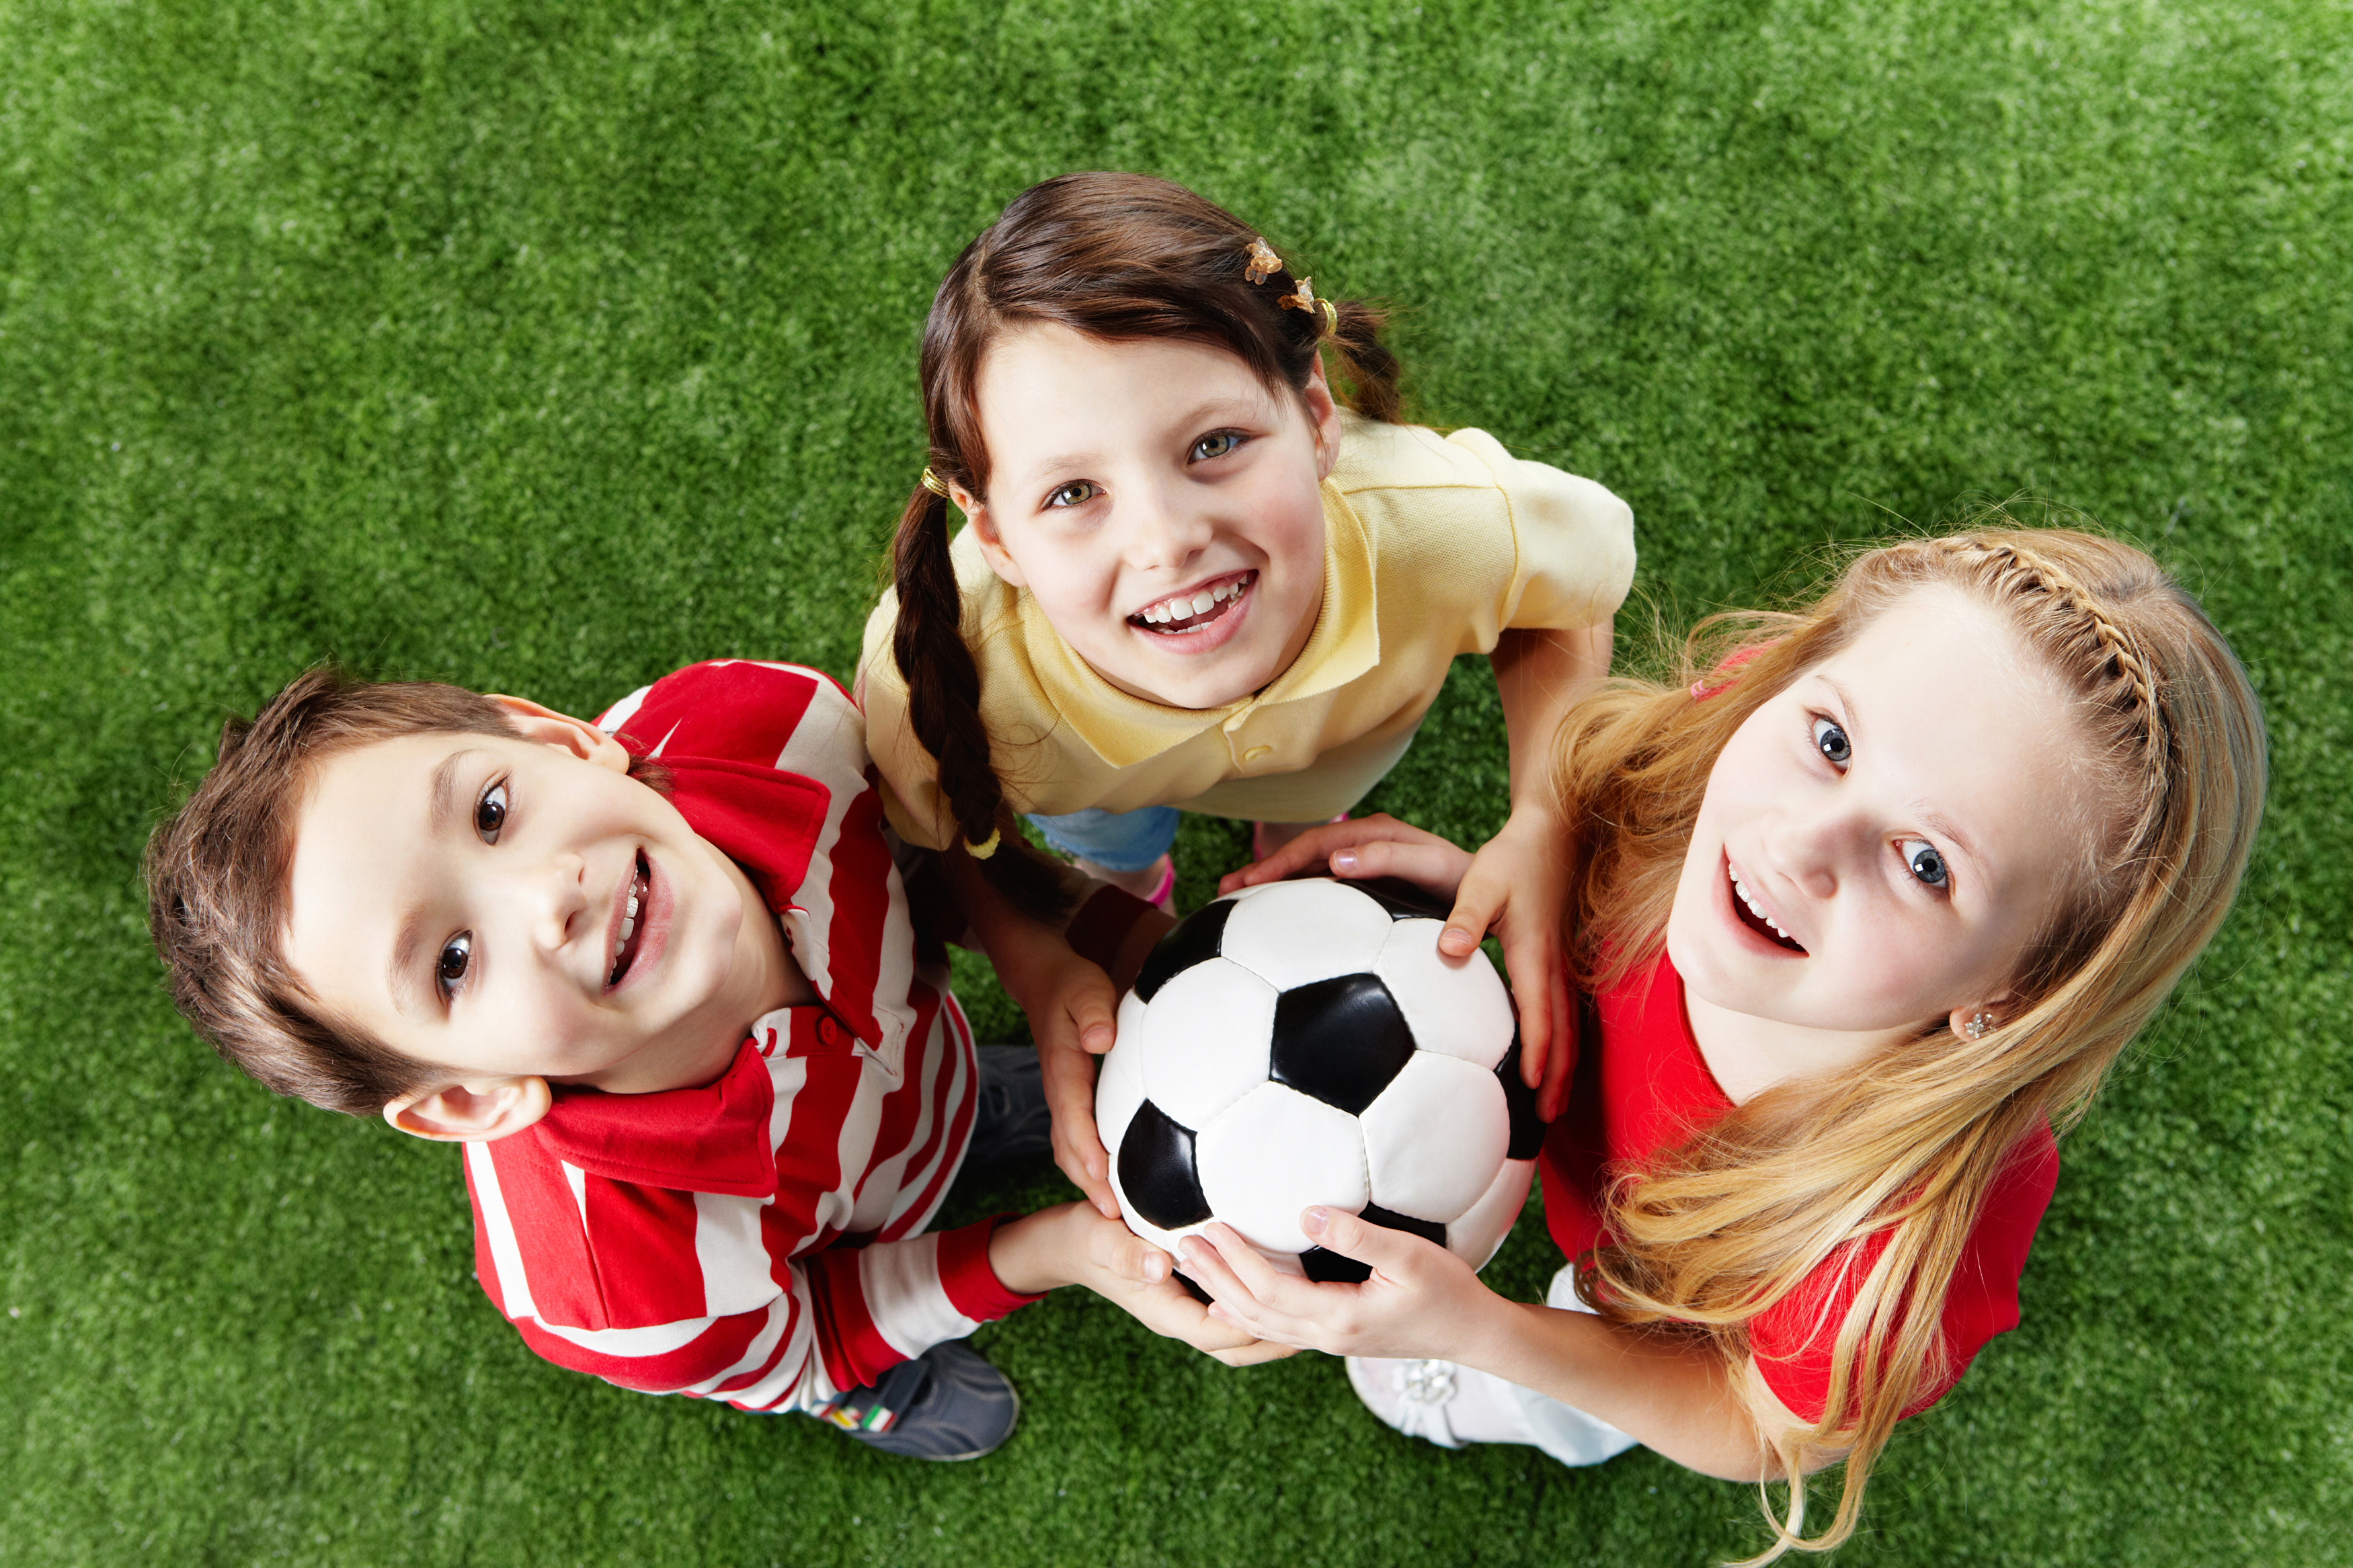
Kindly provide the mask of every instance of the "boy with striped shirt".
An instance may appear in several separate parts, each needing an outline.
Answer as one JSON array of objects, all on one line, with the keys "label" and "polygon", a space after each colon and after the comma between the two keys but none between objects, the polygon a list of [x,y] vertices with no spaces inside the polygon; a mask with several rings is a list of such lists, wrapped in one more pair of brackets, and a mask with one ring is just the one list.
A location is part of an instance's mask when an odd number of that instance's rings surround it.
[{"label": "boy with striped shirt", "polygon": [[[720,660],[675,672],[586,724],[522,700],[419,683],[359,684],[314,669],[223,737],[219,763],[148,848],[152,924],[182,1009],[232,1062],[273,1089],[464,1148],[481,1287],[539,1355],[626,1387],[821,1415],[878,1447],[936,1459],[975,1457],[1004,1440],[1018,1407],[1008,1384],[960,1341],[1057,1284],[1087,1283],[1153,1326],[1234,1360],[1255,1355],[1175,1285],[1164,1257],[1082,1203],[925,1235],[959,1167],[995,1150],[1041,1146],[1045,1112],[1029,1052],[976,1047],[947,984],[941,933],[962,921],[895,863],[856,709],[829,677],[794,666]],[[1131,970],[1162,923],[1138,902],[1105,889],[1080,911],[1054,963]]]}]

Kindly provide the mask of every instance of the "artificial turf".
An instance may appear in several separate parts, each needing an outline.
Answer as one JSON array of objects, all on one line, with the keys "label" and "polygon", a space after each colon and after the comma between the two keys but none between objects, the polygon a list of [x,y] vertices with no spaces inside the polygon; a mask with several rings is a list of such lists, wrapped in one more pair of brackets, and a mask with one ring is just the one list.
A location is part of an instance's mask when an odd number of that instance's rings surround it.
[{"label": "artificial turf", "polygon": [[[2353,16],[2340,1],[1434,4],[698,4],[0,0],[0,1559],[11,1563],[1700,1563],[1758,1545],[1752,1495],[1641,1453],[1580,1473],[1513,1448],[1445,1454],[1377,1427],[1321,1357],[1230,1373],[1068,1292],[980,1335],[1026,1395],[1023,1431],[983,1463],[934,1468],[860,1452],[818,1425],[624,1393],[534,1361],[471,1284],[468,1210],[454,1154],[269,1096],[216,1064],[168,1008],[146,941],[134,862],[151,821],[206,763],[218,725],[317,658],[522,693],[581,712],[696,657],[782,656],[848,672],[885,535],[922,462],[915,335],[940,270],[1004,199],[1039,176],[1091,165],[1165,172],[1247,214],[1332,292],[1391,298],[1422,409],[1606,482],[1634,505],[1643,563],[1625,639],[1807,582],[1824,546],[2022,490],[2143,539],[2204,595],[2269,705],[2276,784],[2249,891],[2215,948],[2077,1132],[2023,1285],[2024,1322],[1884,1457],[1852,1563],[2341,1563],[2353,1555],[2348,1279],[2348,626]],[[1473,839],[1500,823],[1504,759],[1492,683],[1467,665],[1376,804]],[[1223,823],[1187,826],[1187,899],[1240,847]],[[1493,1277],[1533,1294],[1551,1257],[1526,1224]],[[1057,1195],[1046,1177],[959,1197],[960,1212]],[[967,965],[974,1014],[1001,1035],[1012,1016]]]}]

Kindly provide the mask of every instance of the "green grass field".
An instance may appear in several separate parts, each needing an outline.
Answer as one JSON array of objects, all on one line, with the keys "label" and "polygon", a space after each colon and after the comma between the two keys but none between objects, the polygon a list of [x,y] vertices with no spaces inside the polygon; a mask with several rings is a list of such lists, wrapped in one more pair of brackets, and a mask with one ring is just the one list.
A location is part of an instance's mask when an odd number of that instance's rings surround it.
[{"label": "green grass field", "polygon": [[[1852,1563],[2323,1563],[2353,1560],[2348,1110],[2348,597],[2353,597],[2352,9],[2341,0],[1572,1],[1562,5],[777,3],[458,0],[0,0],[0,834],[7,939],[0,947],[0,1560],[11,1564],[1704,1563],[1758,1545],[1753,1495],[1640,1453],[1580,1474],[1518,1448],[1445,1454],[1377,1426],[1322,1357],[1229,1373],[1072,1295],[982,1331],[1028,1401],[1023,1431],[984,1463],[933,1468],[860,1452],[815,1424],[627,1394],[534,1361],[471,1284],[469,1212],[455,1155],[269,1096],[216,1063],[164,1002],[134,873],[148,826],[207,762],[218,725],[318,658],[526,694],[581,712],[701,656],[784,656],[848,673],[884,539],[922,460],[914,345],[938,273],[1008,196],[1045,174],[1098,165],[1164,172],[1248,215],[1331,291],[1395,299],[1421,409],[1609,484],[1636,509],[1644,602],[1667,624],[1805,584],[1825,546],[2025,491],[2146,541],[2206,598],[2268,704],[2276,783],[2251,887],[2223,936],[2077,1133],[2024,1284],[2025,1323],[1887,1451]],[[1466,837],[1500,825],[1504,750],[1491,681],[1467,665],[1377,804]],[[1505,1289],[1539,1290],[1552,1255],[1531,1222],[1494,1268]],[[1208,822],[1187,830],[1191,899],[1240,846]],[[1058,1195],[1045,1176],[958,1199],[959,1212]],[[1001,1036],[1007,1004],[968,970],[974,1014]]]}]

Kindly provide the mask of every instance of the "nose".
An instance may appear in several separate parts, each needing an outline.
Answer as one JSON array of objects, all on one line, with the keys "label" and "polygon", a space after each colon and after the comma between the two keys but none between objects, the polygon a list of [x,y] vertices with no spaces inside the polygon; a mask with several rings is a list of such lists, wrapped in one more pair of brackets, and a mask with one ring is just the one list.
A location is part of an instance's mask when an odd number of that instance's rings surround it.
[{"label": "nose", "polygon": [[578,937],[588,910],[589,900],[585,884],[585,862],[575,853],[555,854],[521,876],[520,904],[535,948],[544,952],[555,952]]},{"label": "nose", "polygon": [[1846,792],[1832,790],[1802,803],[1786,807],[1775,818],[1767,846],[1782,874],[1809,898],[1828,899],[1836,893],[1842,880],[1855,872],[1875,840],[1875,831]]},{"label": "nose", "polygon": [[1180,571],[1205,549],[1216,531],[1208,517],[1166,489],[1151,488],[1141,493],[1130,491],[1130,516],[1124,556],[1127,566],[1139,571]]}]

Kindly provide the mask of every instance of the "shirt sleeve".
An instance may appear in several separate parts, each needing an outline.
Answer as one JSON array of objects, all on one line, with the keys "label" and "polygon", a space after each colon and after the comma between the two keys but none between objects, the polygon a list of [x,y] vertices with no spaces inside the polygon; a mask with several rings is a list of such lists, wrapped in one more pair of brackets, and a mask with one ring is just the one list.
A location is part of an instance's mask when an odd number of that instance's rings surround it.
[{"label": "shirt sleeve", "polygon": [[632,1390],[719,1399],[750,1411],[814,1410],[900,1363],[1038,1299],[1008,1290],[987,1263],[988,1240],[1003,1216],[947,1231],[854,1247],[811,1222],[813,1195],[781,1183],[775,1200],[649,1187],[586,1174],[544,1155],[521,1136],[467,1147],[468,1177],[476,1212],[478,1278],[487,1294],[542,1358]]},{"label": "shirt sleeve", "polygon": [[1515,557],[1514,573],[1497,619],[1506,627],[1576,630],[1593,626],[1616,613],[1630,589],[1636,559],[1630,507],[1604,486],[1540,462],[1515,458],[1486,432],[1463,428],[1446,439],[1475,455],[1493,475],[1507,503]]},{"label": "shirt sleeve", "polygon": [[[2018,1288],[2036,1229],[2055,1188],[2058,1163],[2055,1142],[2046,1126],[2021,1143],[1990,1191],[1957,1267],[1942,1310],[1939,1351],[1902,1414],[1907,1417],[1930,1407],[1957,1383],[1984,1344],[2020,1322]],[[1750,1322],[1750,1352],[1766,1384],[1788,1410],[1809,1422],[1819,1421],[1828,1402],[1833,1344],[1858,1288],[1884,1247],[1884,1236],[1835,1252],[1785,1299]]]}]

